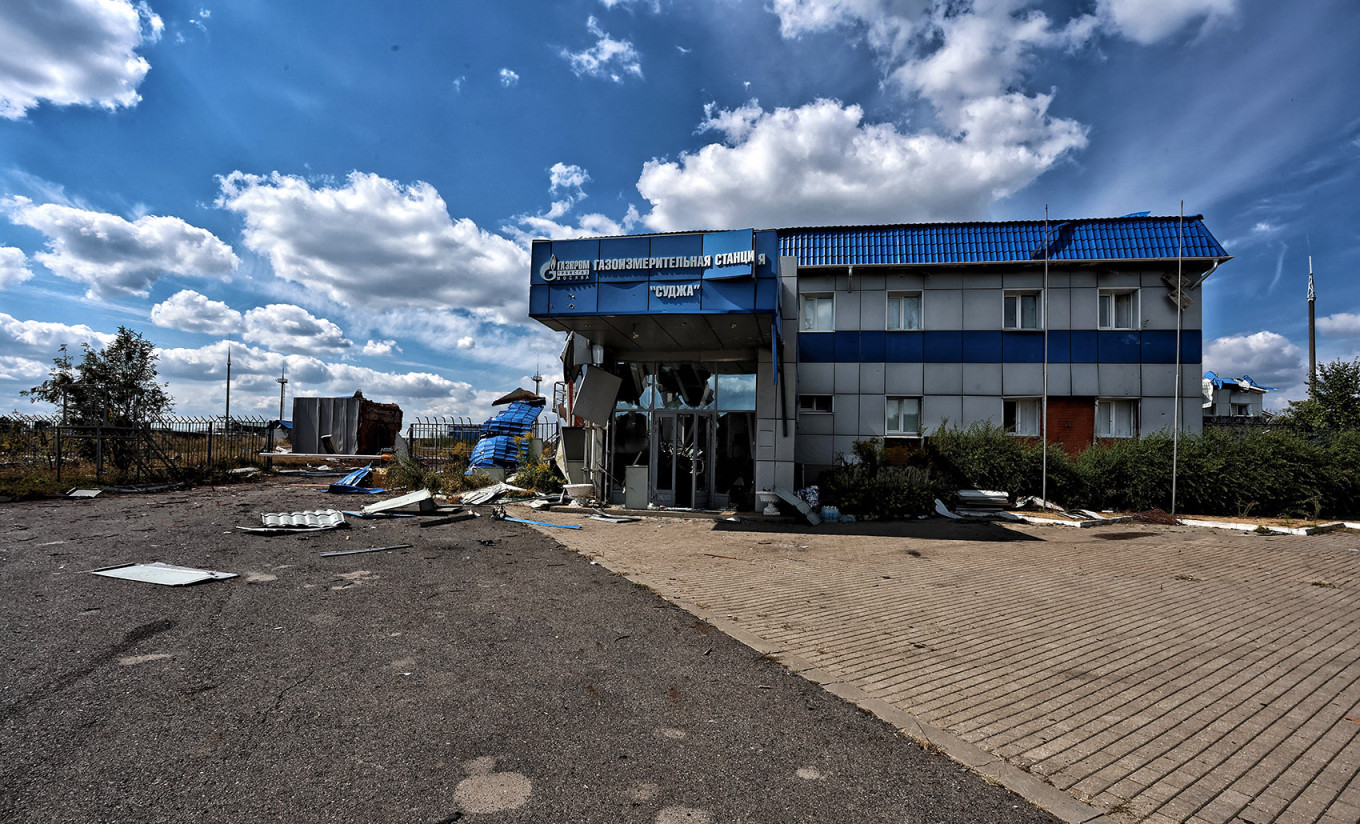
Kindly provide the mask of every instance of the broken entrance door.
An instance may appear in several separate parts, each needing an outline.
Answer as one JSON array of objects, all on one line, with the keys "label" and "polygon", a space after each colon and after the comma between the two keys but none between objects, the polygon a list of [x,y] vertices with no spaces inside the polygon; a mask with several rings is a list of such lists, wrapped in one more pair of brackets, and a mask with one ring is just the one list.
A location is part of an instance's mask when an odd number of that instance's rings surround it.
[{"label": "broken entrance door", "polygon": [[682,411],[658,411],[654,412],[652,437],[653,501],[660,505],[685,508],[706,508],[711,505],[713,437],[713,417],[710,413]]}]

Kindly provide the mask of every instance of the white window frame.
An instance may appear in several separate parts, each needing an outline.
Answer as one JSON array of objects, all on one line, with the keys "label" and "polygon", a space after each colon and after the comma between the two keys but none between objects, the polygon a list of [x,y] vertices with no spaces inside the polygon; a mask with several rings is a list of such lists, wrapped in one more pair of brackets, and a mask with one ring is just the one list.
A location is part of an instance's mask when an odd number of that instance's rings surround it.
[{"label": "white window frame", "polygon": [[[1134,398],[1098,398],[1095,407],[1095,438],[1100,439],[1114,439],[1137,438],[1139,429],[1139,400]],[[1127,409],[1129,429],[1127,433],[1115,431],[1119,422],[1116,417],[1121,409]]]},{"label": "white window frame", "polygon": [[[798,414],[832,414],[834,410],[834,396],[830,394],[818,393],[814,394],[798,394]],[[818,408],[818,399],[825,399],[825,408]]]},{"label": "white window frame", "polygon": [[[799,332],[835,332],[835,304],[834,293],[828,292],[813,292],[800,294]],[[824,327],[818,324],[818,307],[823,300],[829,308],[829,313],[826,320],[830,324]]]},{"label": "white window frame", "polygon": [[[1003,398],[1003,425],[1006,429],[1006,434],[1017,437],[1040,437],[1042,429],[1042,399],[1037,397],[1024,397],[1020,398]],[[1032,431],[1019,429],[1021,417],[1019,405],[1023,404],[1032,411],[1033,425]],[[1005,410],[1006,406],[1015,405],[1013,414],[1008,416]],[[1007,417],[1011,418],[1015,423],[1006,424]]]},{"label": "white window frame", "polygon": [[[917,396],[887,396],[885,400],[885,434],[889,436],[920,436],[921,409],[921,398]],[[908,430],[902,426],[904,417],[902,407],[907,402],[914,404],[915,428]],[[892,423],[895,411],[899,426],[894,430]]]},{"label": "white window frame", "polygon": [[[1139,290],[1135,288],[1125,288],[1123,289],[1100,289],[1098,293],[1097,315],[1098,329],[1105,330],[1136,330],[1140,328],[1140,317]],[[1116,317],[1118,305],[1118,300],[1121,296],[1130,298],[1128,309],[1129,315],[1127,325],[1122,325]],[[1108,313],[1106,308],[1107,302],[1109,306]]]},{"label": "white window frame", "polygon": [[[1040,330],[1044,329],[1043,295],[1041,290],[1003,290],[1003,330],[1023,331]],[[1028,297],[1034,297],[1034,309],[1035,325],[1029,326],[1024,325],[1024,316],[1022,299]]]},{"label": "white window frame", "polygon": [[[885,304],[886,312],[885,329],[889,331],[918,331],[924,329],[924,304],[922,291],[895,291],[887,293]],[[915,325],[911,326],[906,325],[905,308],[906,301],[913,298],[916,300]]]}]

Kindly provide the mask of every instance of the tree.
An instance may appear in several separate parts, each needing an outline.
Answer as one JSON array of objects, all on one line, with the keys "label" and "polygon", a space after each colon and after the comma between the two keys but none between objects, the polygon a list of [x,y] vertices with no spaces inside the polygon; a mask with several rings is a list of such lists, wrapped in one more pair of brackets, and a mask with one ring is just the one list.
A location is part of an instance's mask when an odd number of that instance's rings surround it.
[{"label": "tree", "polygon": [[1307,400],[1290,402],[1282,417],[1310,430],[1360,430],[1360,358],[1349,362],[1340,359],[1319,365],[1316,378],[1310,385],[1310,396]]},{"label": "tree", "polygon": [[85,425],[128,426],[145,424],[168,413],[174,407],[165,385],[157,383],[156,348],[139,333],[121,326],[113,341],[99,351],[87,343],[83,344],[83,358],[76,364],[63,344],[45,383],[20,393],[35,402],[45,401],[62,408],[66,423]]}]

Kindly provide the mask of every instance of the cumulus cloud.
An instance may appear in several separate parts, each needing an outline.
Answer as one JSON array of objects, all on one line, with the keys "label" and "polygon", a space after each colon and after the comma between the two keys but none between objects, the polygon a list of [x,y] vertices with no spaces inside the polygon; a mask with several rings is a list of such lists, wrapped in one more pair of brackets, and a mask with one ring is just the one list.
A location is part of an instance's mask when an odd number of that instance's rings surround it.
[{"label": "cumulus cloud", "polygon": [[245,220],[244,241],[246,247],[268,258],[276,275],[328,299],[367,311],[395,307],[471,308],[517,322],[525,317],[525,279],[529,263],[527,252],[509,239],[481,230],[471,219],[452,219],[442,198],[432,185],[420,181],[406,186],[374,174],[352,172],[344,185],[314,187],[303,178],[279,174],[256,176],[237,171],[220,180],[222,194],[217,204],[240,214]]},{"label": "cumulus cloud", "polygon": [[1300,348],[1283,336],[1271,331],[1260,331],[1254,333],[1221,337],[1214,340],[1205,347],[1202,359],[1204,369],[1214,371],[1222,376],[1237,377],[1248,374],[1260,384],[1284,388],[1301,384],[1306,376],[1305,354]]},{"label": "cumulus cloud", "polygon": [[0,349],[11,355],[29,355],[41,358],[55,358],[59,353],[60,347],[66,346],[69,352],[78,354],[83,344],[88,344],[96,348],[101,348],[113,340],[115,335],[99,332],[84,324],[71,325],[62,323],[17,319],[5,313],[0,313]]},{"label": "cumulus cloud", "polygon": [[224,302],[212,300],[194,290],[181,290],[166,300],[153,306],[150,313],[151,321],[159,327],[224,336],[238,333],[242,327],[242,313],[231,308]]},{"label": "cumulus cloud", "polygon": [[955,104],[973,99],[993,97],[1011,92],[1040,49],[1073,48],[1089,40],[1095,30],[1095,18],[1090,16],[1077,17],[1059,30],[1041,11],[1020,9],[1022,3],[1011,0],[994,0],[969,7],[940,6],[935,8],[922,29],[940,44],[932,50],[923,50],[891,71],[891,80],[906,91],[918,93],[936,105],[946,117]]},{"label": "cumulus cloud", "polygon": [[1335,337],[1360,337],[1360,314],[1348,313],[1337,313],[1317,319],[1317,330],[1325,335]]},{"label": "cumulus cloud", "polygon": [[378,341],[372,340],[368,340],[362,348],[362,354],[366,356],[376,356],[381,357],[391,355],[394,351],[399,353],[403,351],[396,341],[391,339]]},{"label": "cumulus cloud", "polygon": [[517,85],[520,79],[518,73],[508,68],[501,68],[499,71],[499,78],[502,86],[508,88]]},{"label": "cumulus cloud", "polygon": [[270,304],[251,309],[245,313],[242,336],[247,340],[256,342],[278,351],[302,354],[323,354],[344,351],[354,344],[346,338],[338,325],[324,318],[317,318],[303,308],[289,304]]},{"label": "cumulus cloud", "polygon": [[22,250],[14,247],[0,247],[0,289],[19,284],[31,278],[33,274],[27,267],[27,258]]},{"label": "cumulus cloud", "polygon": [[653,205],[643,222],[657,231],[754,225],[758,226],[944,219],[978,217],[992,202],[1023,187],[1068,152],[1086,145],[1086,130],[1075,122],[1048,118],[1049,97],[1014,94],[970,102],[958,111],[959,133],[951,135],[928,132],[902,133],[894,125],[865,123],[861,107],[827,100],[767,112],[754,103],[735,111],[710,111],[702,128],[726,134],[728,143],[708,145],[675,161],[653,160],[645,164],[637,189]]},{"label": "cumulus cloud", "polygon": [[584,76],[609,80],[621,84],[625,75],[642,79],[641,56],[630,41],[614,39],[604,31],[595,17],[591,16],[587,21],[587,30],[597,40],[593,46],[579,52],[572,52],[566,49],[560,51],[561,56],[568,61],[572,71],[578,77]]},{"label": "cumulus cloud", "polygon": [[169,274],[191,277],[211,277],[226,280],[240,264],[231,247],[206,230],[191,225],[176,217],[144,216],[130,222],[120,216],[52,203],[36,204],[26,198],[14,197],[0,203],[13,223],[34,228],[48,237],[47,250],[33,256],[56,275],[88,285],[87,297],[98,298],[125,295],[145,296],[162,275]]},{"label": "cumulus cloud", "polygon": [[32,386],[41,383],[49,373],[49,368],[47,364],[39,360],[16,356],[0,356],[0,381],[15,381],[30,382]]},{"label": "cumulus cloud", "polygon": [[1099,14],[1111,30],[1128,39],[1143,45],[1159,42],[1180,31],[1190,24],[1202,20],[1205,26],[1210,26],[1231,18],[1237,13],[1238,0],[1099,0],[1097,7]]},{"label": "cumulus cloud", "polygon": [[57,105],[93,105],[108,109],[134,106],[141,100],[137,89],[151,66],[136,50],[159,39],[165,25],[144,2],[134,4],[128,0],[8,0],[0,5],[0,118],[17,119],[44,101]]},{"label": "cumulus cloud", "polygon": [[231,346],[233,383],[232,404],[234,413],[274,416],[278,411],[279,386],[274,380],[286,370],[288,396],[350,396],[358,390],[374,401],[398,403],[406,416],[437,414],[485,417],[497,392],[475,390],[470,384],[425,371],[388,372],[303,354],[283,354],[262,348],[223,341],[199,348],[161,348],[158,373],[169,382],[179,410],[202,412],[221,408],[227,348]]}]

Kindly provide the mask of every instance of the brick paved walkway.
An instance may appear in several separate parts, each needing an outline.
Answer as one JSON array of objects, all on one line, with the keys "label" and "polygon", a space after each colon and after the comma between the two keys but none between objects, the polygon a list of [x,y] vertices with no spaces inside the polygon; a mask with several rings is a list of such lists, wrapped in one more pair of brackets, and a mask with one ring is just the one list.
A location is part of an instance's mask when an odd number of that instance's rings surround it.
[{"label": "brick paved walkway", "polygon": [[1270,537],[1182,527],[1110,526],[1092,530],[919,522],[878,529],[868,524],[810,529],[655,518],[624,526],[589,522],[581,531],[551,530],[553,537],[706,616],[753,634],[792,659],[809,662],[828,677],[951,733],[1124,821],[1171,822],[1360,822],[1360,536],[1348,533],[1306,537]]}]

